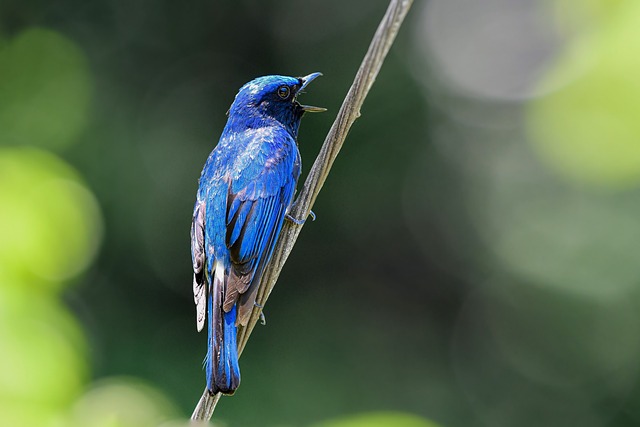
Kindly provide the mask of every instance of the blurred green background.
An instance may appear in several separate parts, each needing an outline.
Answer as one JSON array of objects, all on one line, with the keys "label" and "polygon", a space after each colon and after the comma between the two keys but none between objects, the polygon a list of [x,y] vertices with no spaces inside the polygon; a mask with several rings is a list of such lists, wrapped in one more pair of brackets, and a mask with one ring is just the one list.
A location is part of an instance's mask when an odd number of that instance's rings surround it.
[{"label": "blurred green background", "polygon": [[[222,398],[214,417],[220,426],[405,427],[561,427],[636,426],[640,424],[640,60],[640,3],[636,0],[417,0],[313,209],[319,218],[305,227],[266,308],[267,327],[257,327],[241,360],[243,384],[234,398]],[[191,285],[189,229],[198,176],[225,123],[225,113],[240,85],[259,75],[325,73],[304,95],[304,102],[329,108],[329,113],[304,118],[299,140],[305,171],[309,169],[386,7],[386,1],[195,1],[184,3],[165,0],[3,0],[0,4],[0,426],[91,427],[184,426],[204,387],[205,336],[196,332]]]}]

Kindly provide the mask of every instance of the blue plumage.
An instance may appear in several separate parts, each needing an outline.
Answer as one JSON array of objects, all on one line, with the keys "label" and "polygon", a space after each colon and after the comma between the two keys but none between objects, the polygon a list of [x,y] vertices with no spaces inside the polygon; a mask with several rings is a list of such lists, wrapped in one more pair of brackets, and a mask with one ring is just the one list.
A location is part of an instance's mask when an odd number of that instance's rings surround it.
[{"label": "blue plumage", "polygon": [[296,142],[300,120],[305,112],[325,111],[321,108],[300,105],[296,99],[301,90],[321,73],[314,73],[305,77],[267,76],[258,78],[244,85],[238,93],[229,111],[229,117],[218,144],[208,157],[200,177],[191,230],[191,245],[194,274],[193,289],[197,312],[197,329],[202,331],[206,316],[208,328],[208,350],[205,365],[208,389],[212,393],[232,394],[239,385],[240,379],[236,339],[237,326],[247,324],[254,305],[262,272],[269,260],[293,196],[300,173],[300,157]]}]

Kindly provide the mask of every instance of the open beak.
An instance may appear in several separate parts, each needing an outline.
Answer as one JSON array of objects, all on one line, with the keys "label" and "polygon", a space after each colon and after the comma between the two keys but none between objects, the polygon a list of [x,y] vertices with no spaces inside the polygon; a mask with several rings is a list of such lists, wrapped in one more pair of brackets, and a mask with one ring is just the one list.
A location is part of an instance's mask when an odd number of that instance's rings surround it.
[{"label": "open beak", "polygon": [[[299,91],[301,91],[312,81],[323,74],[319,72],[315,72],[306,76],[298,78],[302,81]],[[308,112],[322,112],[327,111],[326,108],[306,105],[301,105],[303,111]]]}]

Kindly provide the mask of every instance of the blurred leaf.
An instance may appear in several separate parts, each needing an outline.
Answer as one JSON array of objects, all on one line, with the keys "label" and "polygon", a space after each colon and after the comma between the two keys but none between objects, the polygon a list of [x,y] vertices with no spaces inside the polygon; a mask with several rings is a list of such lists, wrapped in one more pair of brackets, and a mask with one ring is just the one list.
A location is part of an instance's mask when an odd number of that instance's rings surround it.
[{"label": "blurred leaf", "polygon": [[381,412],[351,416],[339,419],[322,422],[314,425],[311,427],[401,427],[438,427],[438,425],[425,419],[412,415],[394,412]]},{"label": "blurred leaf", "polygon": [[2,148],[0,152],[0,233],[3,237],[3,244],[0,248],[0,270],[4,270],[3,276],[21,278],[7,285],[17,285],[27,282],[33,285],[40,284],[55,290],[62,285],[62,280],[72,277],[82,271],[94,257],[101,238],[101,216],[93,195],[85,188],[76,172],[69,166],[55,156],[38,150],[18,148]]},{"label": "blurred leaf", "polygon": [[633,53],[640,49],[640,2],[628,1],[615,9],[616,13],[597,31],[577,40],[545,78],[543,85],[555,86],[564,85],[559,90],[533,103],[529,113],[529,131],[541,158],[562,175],[576,181],[601,187],[622,188],[640,185],[640,122],[637,117],[640,110],[640,85],[635,77],[640,74],[640,56]]},{"label": "blurred leaf", "polygon": [[578,32],[583,31],[588,31],[596,29],[608,19],[616,14],[619,7],[630,0],[548,0],[560,25],[560,30],[571,33],[574,29]]},{"label": "blurred leaf", "polygon": [[63,412],[60,409],[36,404],[20,402],[11,402],[10,404],[0,399],[0,425],[5,426],[36,427],[70,427]]},{"label": "blurred leaf", "polygon": [[[82,332],[75,320],[57,302],[25,290],[27,286],[3,282],[0,291],[0,340],[3,349],[0,353],[0,408],[18,405],[31,406],[36,413],[41,408],[48,411],[65,409],[80,393],[87,375],[86,346]],[[21,423],[4,423],[0,418],[0,425],[28,425]]]},{"label": "blurred leaf", "polygon": [[156,427],[162,422],[176,416],[177,411],[172,402],[156,389],[138,380],[126,378],[111,378],[95,384],[77,403],[73,412],[73,420],[76,426],[81,427]]}]

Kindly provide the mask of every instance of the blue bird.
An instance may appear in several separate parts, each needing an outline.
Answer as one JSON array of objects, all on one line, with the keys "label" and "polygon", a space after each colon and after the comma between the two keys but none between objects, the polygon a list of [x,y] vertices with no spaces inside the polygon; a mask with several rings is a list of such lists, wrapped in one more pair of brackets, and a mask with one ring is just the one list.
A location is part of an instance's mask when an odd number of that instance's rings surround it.
[{"label": "blue bird", "polygon": [[208,390],[212,393],[233,394],[239,385],[240,379],[236,338],[238,326],[247,324],[254,305],[262,273],[269,260],[293,198],[301,166],[297,137],[301,119],[305,112],[325,112],[324,108],[301,105],[296,96],[313,80],[322,74],[314,73],[300,78],[272,75],[257,78],[242,86],[228,112],[228,120],[217,145],[208,157],[200,177],[191,230],[191,247],[194,276],[193,286],[198,332],[203,329],[206,316],[208,327],[208,348],[205,364]]}]

